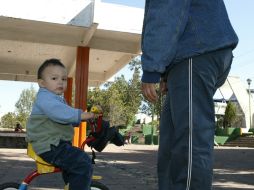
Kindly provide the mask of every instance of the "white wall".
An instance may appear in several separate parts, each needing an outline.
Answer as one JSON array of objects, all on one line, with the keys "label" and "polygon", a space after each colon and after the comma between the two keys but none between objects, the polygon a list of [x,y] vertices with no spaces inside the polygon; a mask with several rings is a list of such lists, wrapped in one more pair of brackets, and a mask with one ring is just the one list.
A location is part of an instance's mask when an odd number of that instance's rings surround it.
[{"label": "white wall", "polygon": [[98,28],[101,29],[120,31],[141,34],[142,30],[143,21],[144,13],[144,8],[138,8],[136,7],[119,4],[113,3],[104,3],[106,2],[100,0],[96,0],[95,3],[94,22],[99,24]]},{"label": "white wall", "polygon": [[[127,2],[121,4],[116,1],[112,3],[107,3],[111,1],[101,0],[1,0],[0,13],[1,16],[11,17],[31,20],[48,22],[62,24],[69,24],[88,27],[94,22],[99,24],[98,28],[101,29],[118,31],[136,33],[141,34],[143,22],[144,11],[144,7],[141,6],[141,3],[135,3],[136,0],[130,0]],[[135,4],[139,4],[139,6],[134,6]]]},{"label": "white wall", "polygon": [[81,26],[90,26],[93,20],[94,0],[1,0],[0,13],[1,16],[11,17],[31,20],[49,22],[63,24],[71,24]]}]

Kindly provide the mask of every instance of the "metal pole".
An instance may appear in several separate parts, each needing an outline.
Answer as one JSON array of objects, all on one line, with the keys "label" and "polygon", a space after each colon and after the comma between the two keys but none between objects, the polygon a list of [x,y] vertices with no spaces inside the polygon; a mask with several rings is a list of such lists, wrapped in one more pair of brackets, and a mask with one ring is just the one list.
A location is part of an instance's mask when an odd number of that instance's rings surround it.
[{"label": "metal pole", "polygon": [[[151,145],[153,145],[153,124],[151,125]],[[154,121],[155,105],[153,104],[153,106],[152,106],[153,117],[152,117],[152,121]],[[153,123],[155,123],[153,122]]]},{"label": "metal pole", "polygon": [[153,131],[154,133],[153,129],[153,125],[150,127],[152,127],[151,130],[151,145],[155,144],[153,142]]},{"label": "metal pole", "polygon": [[249,93],[251,93],[250,89],[250,85],[252,81],[252,80],[248,78],[247,81],[248,85],[249,97],[249,119],[250,129],[252,125],[252,117],[251,114],[252,116],[251,111],[251,104],[250,100],[251,94]]}]

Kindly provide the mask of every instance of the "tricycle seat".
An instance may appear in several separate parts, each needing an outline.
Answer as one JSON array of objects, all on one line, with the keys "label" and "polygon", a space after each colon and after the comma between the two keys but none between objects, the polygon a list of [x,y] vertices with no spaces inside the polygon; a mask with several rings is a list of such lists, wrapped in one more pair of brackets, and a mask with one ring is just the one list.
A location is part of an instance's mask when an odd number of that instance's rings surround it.
[{"label": "tricycle seat", "polygon": [[43,173],[50,173],[54,171],[55,170],[55,166],[52,165],[43,160],[40,156],[37,155],[33,149],[32,145],[30,144],[32,143],[28,143],[27,151],[27,155],[32,158],[32,159],[36,161],[37,169],[38,173],[42,174]]}]

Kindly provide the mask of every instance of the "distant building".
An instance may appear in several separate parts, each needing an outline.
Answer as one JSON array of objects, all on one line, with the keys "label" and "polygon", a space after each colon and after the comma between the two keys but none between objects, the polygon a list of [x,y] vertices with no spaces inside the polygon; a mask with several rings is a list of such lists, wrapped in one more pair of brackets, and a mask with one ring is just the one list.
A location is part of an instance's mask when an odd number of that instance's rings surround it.
[{"label": "distant building", "polygon": [[149,116],[143,113],[139,113],[135,115],[137,120],[140,120],[140,123],[143,124],[143,123],[146,124],[152,121],[152,118]]},{"label": "distant building", "polygon": [[[229,76],[224,84],[216,93],[216,97],[214,98],[215,112],[216,115],[224,115],[227,104],[228,101],[235,102],[236,105],[238,110],[238,114],[242,115],[241,126],[243,128],[242,132],[248,132],[250,128],[254,128],[253,121],[254,105],[253,96],[254,90],[252,89],[251,89],[249,94],[248,86],[241,81],[239,77],[231,76]],[[220,98],[217,97],[220,96]]]}]

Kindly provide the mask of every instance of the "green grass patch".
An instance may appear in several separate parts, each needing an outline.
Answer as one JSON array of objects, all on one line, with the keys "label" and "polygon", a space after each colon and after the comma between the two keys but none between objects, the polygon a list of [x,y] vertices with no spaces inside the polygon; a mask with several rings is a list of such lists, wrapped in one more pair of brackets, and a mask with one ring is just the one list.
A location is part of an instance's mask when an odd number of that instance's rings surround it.
[{"label": "green grass patch", "polygon": [[228,136],[215,136],[215,140],[219,145],[223,145],[228,141],[230,137]]}]

